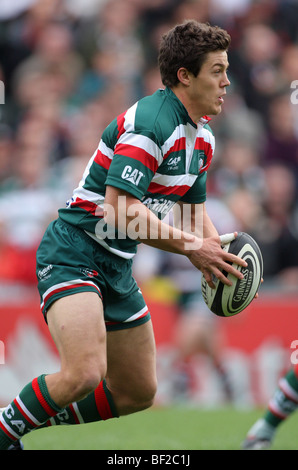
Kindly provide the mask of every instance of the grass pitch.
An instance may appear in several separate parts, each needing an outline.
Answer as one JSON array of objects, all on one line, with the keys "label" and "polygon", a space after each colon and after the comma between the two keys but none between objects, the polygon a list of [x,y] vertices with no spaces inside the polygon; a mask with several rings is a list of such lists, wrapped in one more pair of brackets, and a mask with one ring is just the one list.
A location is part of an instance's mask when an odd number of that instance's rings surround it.
[{"label": "grass pitch", "polygon": [[[255,421],[262,416],[263,410],[242,410],[231,408],[212,409],[208,410],[178,406],[167,408],[153,408],[136,414],[107,421],[75,426],[57,426],[33,432],[23,438],[25,450],[149,450],[240,450],[242,442],[248,430]],[[298,450],[298,416],[294,414],[284,423],[280,427],[271,450]]]}]

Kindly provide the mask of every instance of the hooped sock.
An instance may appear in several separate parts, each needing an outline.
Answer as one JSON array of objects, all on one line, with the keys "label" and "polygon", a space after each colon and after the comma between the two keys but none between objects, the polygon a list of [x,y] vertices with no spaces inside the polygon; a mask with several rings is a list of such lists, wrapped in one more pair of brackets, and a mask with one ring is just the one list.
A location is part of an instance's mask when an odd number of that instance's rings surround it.
[{"label": "hooped sock", "polygon": [[0,418],[0,449],[6,449],[15,441],[22,438],[26,434],[34,429],[38,428],[50,418],[54,416],[62,410],[57,406],[50,396],[47,387],[45,379],[45,375],[41,375],[25,386],[18,396],[5,409]]},{"label": "hooped sock", "polygon": [[91,393],[81,401],[72,403],[46,422],[45,426],[63,425],[68,424],[70,425],[87,423],[119,417],[111,394],[107,387],[105,379],[99,385],[94,392]]},{"label": "hooped sock", "polygon": [[292,413],[298,408],[298,378],[296,374],[296,369],[294,370],[290,370],[284,377],[280,379],[278,387],[269,403],[268,410],[264,417],[264,418],[271,426],[276,427],[288,417]]}]

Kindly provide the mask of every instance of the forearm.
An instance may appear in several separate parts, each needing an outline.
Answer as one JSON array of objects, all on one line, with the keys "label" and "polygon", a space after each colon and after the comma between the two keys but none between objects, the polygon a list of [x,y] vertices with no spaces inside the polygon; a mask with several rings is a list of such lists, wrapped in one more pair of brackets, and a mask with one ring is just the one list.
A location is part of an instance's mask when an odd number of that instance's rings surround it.
[{"label": "forearm", "polygon": [[206,208],[204,208],[203,223],[203,237],[205,238],[218,236],[219,235],[218,232],[209,216],[206,210]]},{"label": "forearm", "polygon": [[[202,240],[197,236],[163,222],[149,210],[146,206],[136,199],[131,196],[109,188],[107,191],[108,196],[105,203],[105,220],[109,225],[114,226],[121,232],[130,238],[148,245],[162,250],[179,254],[187,255],[193,250],[198,250],[202,244]],[[116,202],[114,197],[118,193]]]},{"label": "forearm", "polygon": [[[125,192],[107,185],[104,212],[104,218],[107,224],[115,227],[126,236],[156,248],[166,251],[187,256],[192,264],[203,273],[210,287],[215,287],[212,278],[212,274],[226,284],[231,286],[231,281],[223,274],[223,270],[234,275],[238,278],[244,277],[231,263],[236,263],[242,266],[246,266],[246,262],[234,255],[226,252],[221,249],[220,238],[215,230],[215,236],[207,236],[214,232],[214,226],[208,217],[206,227],[200,221],[199,230],[193,217],[190,220],[190,233],[184,229],[188,224],[186,216],[184,225],[183,217],[179,228],[173,227],[161,221],[143,204],[137,199]],[[208,237],[200,237],[200,232]],[[205,213],[205,208],[202,204],[203,214]],[[192,205],[192,210],[196,206]],[[194,233],[191,229],[195,228]]]},{"label": "forearm", "polygon": [[181,229],[186,232],[194,235],[201,239],[203,238],[218,237],[218,233],[207,212],[206,207],[204,203],[200,204],[192,204],[178,203],[173,207],[174,222],[174,226]]}]

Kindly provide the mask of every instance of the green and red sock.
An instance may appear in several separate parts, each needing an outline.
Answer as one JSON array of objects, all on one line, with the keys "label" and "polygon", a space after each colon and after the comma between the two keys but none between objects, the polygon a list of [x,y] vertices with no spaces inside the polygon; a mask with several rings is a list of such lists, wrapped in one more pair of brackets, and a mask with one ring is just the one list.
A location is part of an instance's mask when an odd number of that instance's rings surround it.
[{"label": "green and red sock", "polygon": [[62,410],[57,406],[49,395],[45,380],[45,375],[41,375],[28,384],[5,410],[2,414],[0,420],[0,449],[6,449],[10,446],[12,442],[22,438],[27,433],[39,427],[49,419]]},{"label": "green and red sock", "polygon": [[264,418],[268,423],[274,427],[276,427],[282,422],[293,412],[298,409],[298,366],[294,367],[296,368],[290,370],[285,376],[280,379],[278,387],[275,393],[269,403],[268,410]]},{"label": "green and red sock", "polygon": [[95,391],[91,393],[81,401],[73,403],[63,409],[59,408],[54,402],[50,396],[45,381],[45,374],[30,382],[5,410],[0,418],[0,449],[6,449],[15,441],[20,439],[26,434],[32,430],[48,426],[67,424],[79,424],[110,419],[118,416],[111,394],[108,389],[104,379],[99,385]]},{"label": "green and red sock", "polygon": [[70,425],[87,423],[110,419],[118,416],[111,394],[107,387],[104,379],[99,385],[94,392],[90,393],[87,397],[80,401],[72,403],[46,422],[45,426],[51,426],[55,425],[68,424]]}]

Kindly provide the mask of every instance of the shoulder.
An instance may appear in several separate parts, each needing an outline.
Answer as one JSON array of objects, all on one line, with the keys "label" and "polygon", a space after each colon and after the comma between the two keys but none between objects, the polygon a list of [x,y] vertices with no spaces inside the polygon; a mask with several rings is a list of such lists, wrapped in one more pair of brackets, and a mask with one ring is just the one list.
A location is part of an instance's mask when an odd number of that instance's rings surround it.
[{"label": "shoulder", "polygon": [[209,124],[206,124],[204,127],[204,129],[208,132],[214,137],[214,134],[212,129]]},{"label": "shoulder", "polygon": [[147,96],[134,103],[133,105],[115,118],[106,128],[103,133],[104,140],[108,140],[112,143],[116,144],[119,139],[125,134],[131,133],[132,134],[152,134],[157,133],[159,118],[162,109],[166,98],[162,92],[164,90],[159,90],[152,95]]},{"label": "shoulder", "polygon": [[140,131],[144,129],[151,130],[161,136],[165,132],[167,127],[171,126],[171,116],[173,113],[173,107],[164,90],[160,89],[152,95],[145,97],[138,102],[135,111],[135,130]]},{"label": "shoulder", "polygon": [[213,150],[214,150],[215,146],[215,138],[212,130],[209,124],[205,124],[201,129],[200,131],[200,135],[206,143],[210,144]]}]

